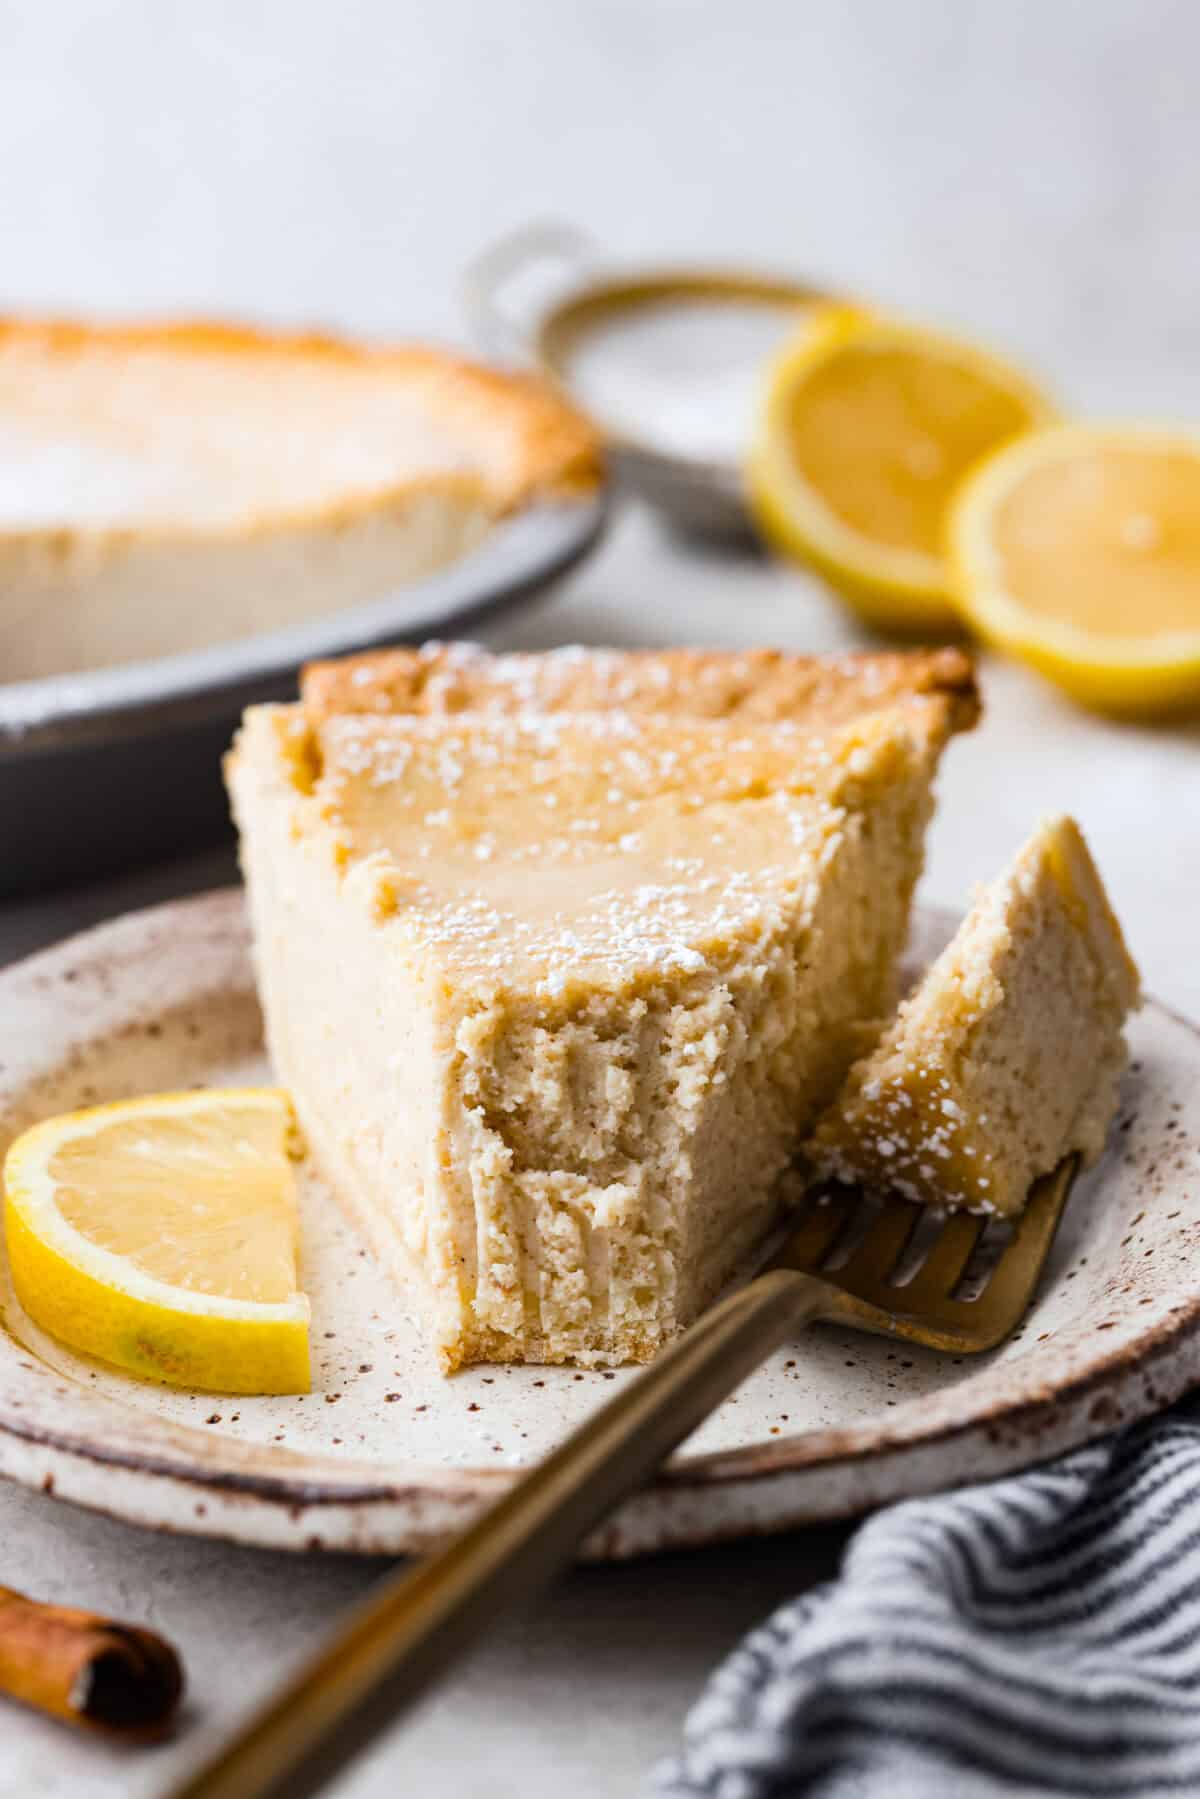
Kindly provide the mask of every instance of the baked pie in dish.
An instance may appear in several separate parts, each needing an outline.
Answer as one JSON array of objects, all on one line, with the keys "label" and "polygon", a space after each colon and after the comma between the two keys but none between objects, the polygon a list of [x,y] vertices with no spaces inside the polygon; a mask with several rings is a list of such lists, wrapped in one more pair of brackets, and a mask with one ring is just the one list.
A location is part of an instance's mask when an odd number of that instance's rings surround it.
[{"label": "baked pie in dish", "polygon": [[433,646],[308,670],[300,704],[251,708],[229,760],[270,1050],[319,1166],[382,1260],[411,1291],[445,1369],[473,1360],[608,1363],[646,1359],[696,1316],[778,1221],[784,1169],[891,1007],[939,758],[951,734],[973,723],[978,707],[969,660],[957,650],[823,661],[777,654],[564,652],[495,658],[459,647]]},{"label": "baked pie in dish", "polygon": [[210,324],[111,326],[12,320],[0,328],[0,681],[29,680],[182,652],[270,631],[387,594],[466,555],[500,519],[544,498],[579,497],[597,489],[602,478],[598,440],[591,426],[548,387],[431,349],[364,346],[320,336],[287,336]]}]

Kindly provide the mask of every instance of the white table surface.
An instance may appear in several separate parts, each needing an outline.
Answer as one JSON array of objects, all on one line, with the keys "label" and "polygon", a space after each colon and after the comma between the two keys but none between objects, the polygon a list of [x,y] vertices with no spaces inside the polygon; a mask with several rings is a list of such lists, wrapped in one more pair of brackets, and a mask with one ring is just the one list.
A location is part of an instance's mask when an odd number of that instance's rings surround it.
[{"label": "white table surface", "polygon": [[[626,256],[732,256],[801,268],[992,337],[1050,373],[1059,394],[1088,410],[1200,416],[1200,338],[1194,222],[1200,209],[1200,123],[1194,92],[1200,12],[1165,0],[995,6],[943,0],[704,4],[697,0],[438,0],[437,7],[275,1],[170,9],[139,0],[87,8],[71,0],[0,0],[0,201],[5,306],[143,312],[186,308],[457,336],[457,271],[482,240],[533,215],[568,214]],[[773,1604],[833,1570],[841,1533],[830,1530],[617,1569],[581,1571],[491,1640],[420,1713],[337,1785],[338,1799],[377,1799],[400,1792],[534,1799],[635,1793],[716,1657]],[[154,1623],[184,1651],[192,1694],[177,1740],[162,1749],[119,1755],[11,1708],[0,1713],[0,1799],[157,1799],[168,1781],[301,1653],[378,1572],[363,1562],[294,1559],[150,1535],[0,1487],[0,1581]],[[948,757],[924,895],[953,906],[1002,863],[1043,809],[1069,807],[1085,823],[1152,989],[1200,1016],[1200,733],[1115,727],[1084,717],[1019,669],[987,665],[987,723]],[[600,554],[552,600],[489,634],[508,644],[773,641],[820,650],[857,641],[843,614],[816,584],[765,563],[682,548],[641,513],[627,513]],[[0,962],[121,909],[230,878],[230,859],[221,853],[105,886],[0,910]]]}]

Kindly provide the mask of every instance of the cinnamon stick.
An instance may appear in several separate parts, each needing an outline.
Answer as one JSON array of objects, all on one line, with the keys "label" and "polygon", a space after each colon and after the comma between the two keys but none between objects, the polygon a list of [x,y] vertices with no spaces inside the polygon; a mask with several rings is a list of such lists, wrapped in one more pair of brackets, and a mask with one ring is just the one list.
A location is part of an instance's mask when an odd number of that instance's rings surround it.
[{"label": "cinnamon stick", "polygon": [[171,1718],[183,1690],[182,1668],[173,1648],[157,1634],[78,1609],[39,1602],[0,1586],[0,1691],[71,1723],[133,1738],[159,1735]]}]

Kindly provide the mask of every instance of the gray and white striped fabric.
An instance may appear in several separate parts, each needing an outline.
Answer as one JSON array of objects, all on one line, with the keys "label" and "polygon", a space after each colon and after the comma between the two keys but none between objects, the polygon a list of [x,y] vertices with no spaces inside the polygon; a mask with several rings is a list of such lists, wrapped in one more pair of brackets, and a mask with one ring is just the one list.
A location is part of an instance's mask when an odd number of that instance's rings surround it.
[{"label": "gray and white striped fabric", "polygon": [[687,1721],[683,1754],[658,1772],[658,1793],[685,1799],[995,1799],[1002,1795],[1086,1795],[1088,1799],[1163,1799],[1200,1794],[1200,1406],[1195,1403],[1027,1474],[947,1495],[899,1504],[868,1521],[851,1540],[838,1580],[785,1606],[741,1644],[717,1671]]}]

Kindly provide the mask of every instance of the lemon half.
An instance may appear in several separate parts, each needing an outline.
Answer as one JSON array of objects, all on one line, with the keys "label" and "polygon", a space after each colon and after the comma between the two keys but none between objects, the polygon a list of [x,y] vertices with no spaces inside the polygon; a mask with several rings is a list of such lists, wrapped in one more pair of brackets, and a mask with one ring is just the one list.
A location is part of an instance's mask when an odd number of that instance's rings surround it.
[{"label": "lemon half", "polygon": [[31,1128],[13,1143],[4,1162],[6,1239],[14,1287],[22,1306],[40,1327],[75,1350],[141,1377],[196,1389],[244,1393],[304,1392],[309,1386],[309,1305],[298,1285],[298,1228],[294,1178],[288,1149],[295,1126],[287,1095],[273,1088],[167,1093],[53,1117]]},{"label": "lemon half", "polygon": [[992,456],[964,484],[950,512],[948,540],[956,597],[963,614],[984,638],[1032,663],[1082,702],[1106,711],[1134,716],[1200,707],[1200,439],[1148,426],[1078,426],[1036,431]]},{"label": "lemon half", "polygon": [[746,470],[750,503],[767,541],[785,554],[814,565],[877,627],[906,634],[954,631],[962,624],[951,602],[944,543],[948,502],[967,470],[997,446],[1053,415],[1049,402],[1024,376],[980,348],[849,306],[832,304],[819,308],[773,366]]}]

